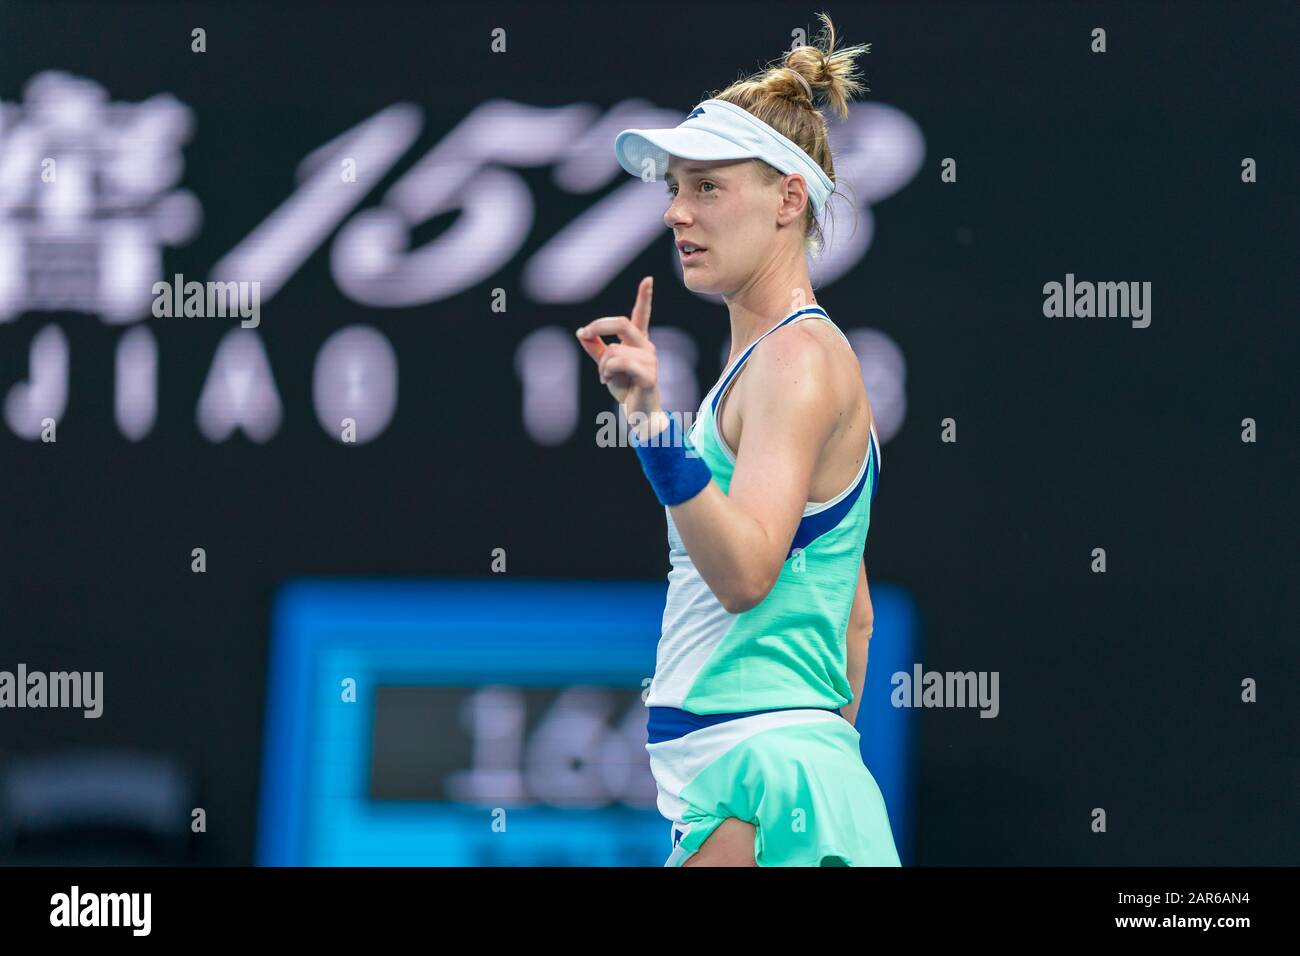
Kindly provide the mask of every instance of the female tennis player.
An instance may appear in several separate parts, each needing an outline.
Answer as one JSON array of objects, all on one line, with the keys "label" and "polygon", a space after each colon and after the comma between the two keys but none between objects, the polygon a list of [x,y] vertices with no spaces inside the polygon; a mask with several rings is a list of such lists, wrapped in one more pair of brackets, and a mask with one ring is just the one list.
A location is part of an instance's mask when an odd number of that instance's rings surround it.
[{"label": "female tennis player", "polygon": [[669,206],[663,217],[678,246],[686,287],[722,296],[730,312],[731,354],[726,370],[704,398],[689,435],[660,407],[654,346],[649,338],[653,278],[642,279],[631,316],[600,317],[576,333],[629,420],[630,440],[666,513],[671,570],[653,681],[648,694],[648,749],[661,812],[672,822],[668,866],[900,865],[881,792],[862,760],[854,722],[865,676],[872,615],[863,554],[880,467],[880,450],[857,356],[810,289],[807,253],[821,249],[819,219],[834,188],[834,171],[819,94],[843,117],[850,97],[861,90],[852,60],[865,46],[834,51],[834,29],[825,14],[817,44],[793,49],[782,61],[702,102],[675,129],[623,130],[614,145],[625,170],[667,185]]}]

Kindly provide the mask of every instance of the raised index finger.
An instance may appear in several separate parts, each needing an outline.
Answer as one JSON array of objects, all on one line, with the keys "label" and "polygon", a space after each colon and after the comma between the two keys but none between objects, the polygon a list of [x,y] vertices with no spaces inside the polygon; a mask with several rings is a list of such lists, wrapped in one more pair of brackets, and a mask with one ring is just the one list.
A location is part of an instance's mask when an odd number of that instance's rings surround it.
[{"label": "raised index finger", "polygon": [[637,298],[631,314],[631,322],[644,333],[648,333],[648,327],[651,315],[651,306],[653,290],[653,276],[648,276],[643,278],[638,287]]}]

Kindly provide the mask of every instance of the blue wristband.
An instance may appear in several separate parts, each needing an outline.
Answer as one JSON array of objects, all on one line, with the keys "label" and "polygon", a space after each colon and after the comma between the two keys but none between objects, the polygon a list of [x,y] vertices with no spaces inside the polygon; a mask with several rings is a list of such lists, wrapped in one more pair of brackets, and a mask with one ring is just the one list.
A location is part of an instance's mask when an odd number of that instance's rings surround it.
[{"label": "blue wristband", "polygon": [[661,503],[667,506],[679,504],[692,498],[706,487],[713,478],[708,466],[692,447],[688,447],[682,435],[678,416],[668,412],[669,424],[644,444],[638,440],[635,429],[629,429],[629,440],[637,453],[645,473]]}]

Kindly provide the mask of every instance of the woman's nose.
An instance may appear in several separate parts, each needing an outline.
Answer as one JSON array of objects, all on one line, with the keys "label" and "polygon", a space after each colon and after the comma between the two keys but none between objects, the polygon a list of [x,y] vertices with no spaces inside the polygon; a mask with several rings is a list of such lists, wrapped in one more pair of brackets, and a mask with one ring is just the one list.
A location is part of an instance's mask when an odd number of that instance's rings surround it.
[{"label": "woman's nose", "polygon": [[688,215],[680,199],[675,197],[665,212],[663,219],[664,223],[669,228],[674,228],[675,226],[688,224]]}]

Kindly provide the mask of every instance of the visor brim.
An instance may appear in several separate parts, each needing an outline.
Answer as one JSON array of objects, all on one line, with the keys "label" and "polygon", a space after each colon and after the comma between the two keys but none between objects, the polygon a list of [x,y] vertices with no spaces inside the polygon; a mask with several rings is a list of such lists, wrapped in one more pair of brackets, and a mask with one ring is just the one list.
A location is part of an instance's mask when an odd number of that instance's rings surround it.
[{"label": "visor brim", "polygon": [[676,127],[664,129],[630,129],[622,131],[616,138],[614,146],[617,159],[626,172],[639,177],[644,174],[646,159],[653,161],[655,180],[664,181],[670,156],[699,161],[726,161],[756,158],[755,152],[707,130]]}]

